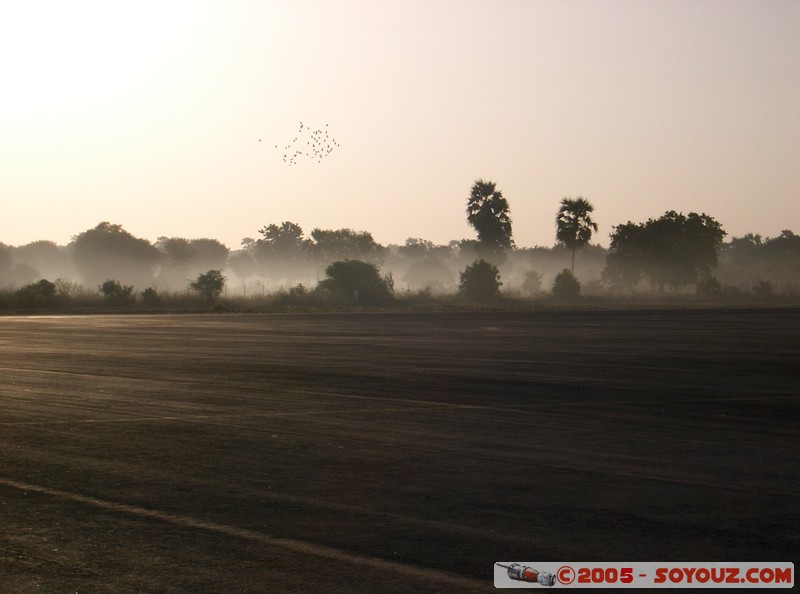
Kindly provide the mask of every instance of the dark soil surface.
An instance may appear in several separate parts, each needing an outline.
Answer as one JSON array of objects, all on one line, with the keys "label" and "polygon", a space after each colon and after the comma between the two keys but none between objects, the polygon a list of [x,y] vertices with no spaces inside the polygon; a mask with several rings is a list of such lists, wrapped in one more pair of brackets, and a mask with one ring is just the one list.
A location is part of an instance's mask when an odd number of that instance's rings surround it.
[{"label": "dark soil surface", "polygon": [[0,592],[312,592],[491,591],[494,561],[792,561],[800,547],[800,310],[392,313],[360,314],[0,317]]}]

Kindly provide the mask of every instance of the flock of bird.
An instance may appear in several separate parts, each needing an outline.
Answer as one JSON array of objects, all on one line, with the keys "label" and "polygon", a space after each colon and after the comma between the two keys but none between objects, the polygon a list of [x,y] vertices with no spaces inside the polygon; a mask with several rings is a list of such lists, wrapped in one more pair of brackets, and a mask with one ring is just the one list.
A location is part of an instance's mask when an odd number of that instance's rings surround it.
[{"label": "flock of bird", "polygon": [[[283,162],[290,166],[296,165],[299,159],[306,158],[320,162],[331,154],[335,148],[339,148],[339,143],[328,133],[328,124],[326,123],[324,129],[317,129],[313,131],[301,121],[297,135],[292,141],[283,148]],[[275,145],[275,149],[280,149],[279,145]]]}]

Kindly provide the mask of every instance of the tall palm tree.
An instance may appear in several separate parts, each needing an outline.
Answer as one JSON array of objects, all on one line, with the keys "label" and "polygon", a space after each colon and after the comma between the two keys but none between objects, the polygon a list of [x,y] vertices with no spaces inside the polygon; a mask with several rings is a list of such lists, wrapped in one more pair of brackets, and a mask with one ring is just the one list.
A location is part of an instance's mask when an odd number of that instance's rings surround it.
[{"label": "tall palm tree", "polygon": [[556,239],[572,251],[571,272],[574,276],[575,256],[576,250],[589,242],[593,231],[597,231],[597,225],[592,219],[590,214],[595,209],[590,202],[583,197],[562,199],[556,217]]},{"label": "tall palm tree", "polygon": [[479,242],[485,246],[491,248],[504,250],[513,248],[512,228],[508,201],[503,196],[501,191],[497,190],[494,182],[478,179],[472,187],[467,207],[468,223],[477,230]]}]

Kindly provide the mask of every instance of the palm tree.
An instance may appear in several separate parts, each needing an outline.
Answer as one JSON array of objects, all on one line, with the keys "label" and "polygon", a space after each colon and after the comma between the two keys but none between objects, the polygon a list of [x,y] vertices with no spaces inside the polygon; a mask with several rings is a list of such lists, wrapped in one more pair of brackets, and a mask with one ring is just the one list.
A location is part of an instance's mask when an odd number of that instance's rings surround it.
[{"label": "palm tree", "polygon": [[589,201],[582,197],[574,198],[565,198],[561,200],[561,205],[557,213],[556,220],[557,229],[556,234],[556,239],[572,251],[571,272],[574,276],[575,254],[577,249],[587,244],[591,238],[593,231],[597,231],[597,225],[591,218],[590,214],[594,208]]},{"label": "palm tree", "polygon": [[497,189],[494,182],[479,179],[473,184],[467,206],[468,222],[478,232],[478,240],[482,245],[491,249],[511,249],[513,245],[510,211],[508,202]]}]

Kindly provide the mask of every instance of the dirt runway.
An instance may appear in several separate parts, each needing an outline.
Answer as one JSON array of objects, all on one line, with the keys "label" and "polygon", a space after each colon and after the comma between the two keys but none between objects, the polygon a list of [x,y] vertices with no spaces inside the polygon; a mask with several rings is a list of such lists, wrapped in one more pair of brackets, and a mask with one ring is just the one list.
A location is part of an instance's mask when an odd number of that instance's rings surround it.
[{"label": "dirt runway", "polygon": [[800,386],[796,370],[800,357],[800,310],[590,311],[16,317],[0,317],[0,592],[491,591],[494,561],[791,561],[800,547]]}]

